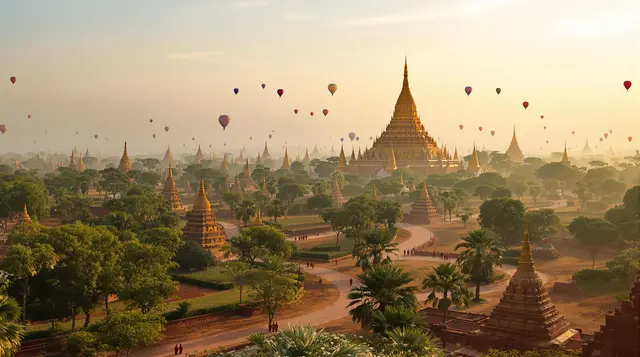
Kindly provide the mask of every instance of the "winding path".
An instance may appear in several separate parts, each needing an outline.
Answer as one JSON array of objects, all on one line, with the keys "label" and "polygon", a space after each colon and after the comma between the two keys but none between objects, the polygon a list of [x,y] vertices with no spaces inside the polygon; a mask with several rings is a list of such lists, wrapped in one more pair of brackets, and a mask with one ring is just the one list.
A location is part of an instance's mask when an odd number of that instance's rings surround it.
[{"label": "winding path", "polygon": [[[313,311],[304,315],[283,320],[278,320],[279,325],[285,328],[289,325],[317,325],[341,319],[349,316],[347,308],[348,301],[347,296],[351,289],[349,285],[349,276],[334,270],[320,267],[314,267],[313,274],[321,278],[323,282],[333,284],[339,291],[339,296],[334,303],[320,310]],[[216,349],[221,346],[228,346],[245,342],[249,334],[268,331],[263,327],[254,325],[228,332],[223,332],[197,338],[182,342],[186,352],[191,352]],[[433,235],[432,231],[424,227],[405,223],[398,223],[397,226],[410,232],[411,236],[408,240],[398,245],[398,251],[411,249],[427,242]],[[161,343],[136,351],[136,357],[164,357],[173,355],[173,343]],[[481,287],[481,293],[487,293],[504,290],[510,279],[506,279],[498,283]],[[419,256],[399,256],[391,256],[395,260],[445,261],[439,257]],[[237,234],[239,228],[231,223],[221,222],[230,236]],[[510,265],[503,265],[501,269],[511,276],[515,273],[517,267]],[[423,301],[429,293],[421,293],[417,295],[419,301]],[[544,284],[548,281],[547,277],[543,274],[538,273]],[[303,266],[304,271],[309,269]]]}]

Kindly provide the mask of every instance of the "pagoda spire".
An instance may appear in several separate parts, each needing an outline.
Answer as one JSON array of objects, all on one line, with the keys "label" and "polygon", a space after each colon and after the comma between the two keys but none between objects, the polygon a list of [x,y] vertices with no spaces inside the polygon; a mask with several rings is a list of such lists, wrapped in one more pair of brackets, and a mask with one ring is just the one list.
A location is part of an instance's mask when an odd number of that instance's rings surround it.
[{"label": "pagoda spire", "polygon": [[173,212],[175,212],[179,214],[184,212],[185,210],[179,196],[176,186],[172,171],[172,164],[170,163],[169,165],[167,178],[164,185],[163,190],[163,196],[170,204]]},{"label": "pagoda spire", "polygon": [[338,183],[338,176],[337,174],[334,178],[333,186],[332,187],[331,196],[332,208],[341,208],[345,202],[345,200],[342,193]]},{"label": "pagoda spire", "polygon": [[75,149],[73,149],[70,158],[70,162],[68,166],[70,169],[75,170],[76,170],[76,162]]},{"label": "pagoda spire", "polygon": [[346,158],[344,152],[343,145],[341,145],[341,148],[339,156],[338,164],[337,168],[340,169],[344,169],[347,167],[347,163]]},{"label": "pagoda spire", "polygon": [[591,150],[589,146],[588,139],[585,140],[585,145],[582,151],[582,153],[591,153]]},{"label": "pagoda spire", "polygon": [[252,177],[251,170],[249,166],[249,161],[247,157],[246,162],[244,169],[243,176],[244,186],[246,191],[252,191],[256,189],[256,186],[254,181]]},{"label": "pagoda spire", "polygon": [[193,206],[192,210],[211,210],[211,205],[206,195],[205,187],[204,185],[204,181],[201,177],[198,193],[196,198],[193,204]]},{"label": "pagoda spire", "polygon": [[285,152],[282,164],[280,169],[289,169],[290,167],[290,162],[288,154],[288,148],[285,148]]},{"label": "pagoda spire", "polygon": [[260,165],[262,164],[261,155],[262,154],[258,153],[256,159],[256,165]]},{"label": "pagoda spire", "polygon": [[564,151],[560,162],[567,165],[570,165],[570,162],[567,151],[566,141],[565,140]]},{"label": "pagoda spire", "polygon": [[20,223],[32,223],[32,220],[28,213],[27,206],[27,205],[28,204],[24,203],[22,216],[19,220]]},{"label": "pagoda spire", "polygon": [[201,149],[201,147],[199,144],[197,152],[195,156],[195,162],[196,164],[200,164],[200,163],[205,157]]},{"label": "pagoda spire", "polygon": [[405,57],[403,80],[403,83],[401,91],[396,103],[394,113],[392,120],[418,120],[416,105],[411,93],[409,86],[408,71],[407,58]]},{"label": "pagoda spire", "polygon": [[455,147],[454,152],[453,160],[457,162],[459,159],[457,149],[457,147]]},{"label": "pagoda spire", "polygon": [[173,159],[172,152],[171,154],[170,146],[167,146],[167,148],[164,156],[162,162],[163,164],[168,166],[169,165],[172,163]]},{"label": "pagoda spire", "polygon": [[228,174],[228,173],[227,154],[225,153],[224,153],[223,158],[220,165],[220,169],[225,175]]},{"label": "pagoda spire", "polygon": [[305,147],[305,155],[303,161],[304,164],[308,164],[311,160],[308,150],[309,149]]},{"label": "pagoda spire", "polygon": [[221,257],[221,248],[224,244],[226,238],[224,229],[216,220],[215,216],[205,192],[204,180],[201,179],[197,196],[193,204],[192,210],[187,213],[186,218],[186,224],[183,229],[184,237],[185,240],[193,240],[218,257]]},{"label": "pagoda spire", "polygon": [[385,170],[389,171],[393,171],[397,169],[397,167],[395,155],[393,147],[392,147],[388,156],[387,154],[387,162],[385,166]]},{"label": "pagoda spire", "polygon": [[127,173],[132,170],[132,168],[127,149],[127,142],[125,142],[124,145],[124,150],[118,168],[119,171],[126,174]]},{"label": "pagoda spire", "polygon": [[516,134],[515,124],[513,128],[513,133],[509,148],[507,149],[506,153],[510,160],[514,162],[523,162],[524,160],[524,156],[519,146]]},{"label": "pagoda spire", "polygon": [[481,169],[475,144],[474,142],[474,145],[470,160],[468,165],[467,170],[468,171],[475,173],[479,173]]},{"label": "pagoda spire", "polygon": [[83,161],[83,157],[82,154],[79,154],[78,158],[79,158],[77,163],[76,166],[76,170],[79,172],[83,172],[85,169],[85,165]]},{"label": "pagoda spire", "polygon": [[357,157],[358,160],[361,160],[362,158],[361,148],[359,146],[359,149]]},{"label": "pagoda spire", "polygon": [[377,192],[377,189],[375,184],[373,184],[372,187],[372,199],[378,201],[376,200],[380,200],[379,199]]},{"label": "pagoda spire", "polygon": [[352,146],[352,151],[350,159],[350,163],[352,161],[355,161],[356,160],[355,151],[353,147]]},{"label": "pagoda spire", "polygon": [[234,192],[238,193],[242,193],[242,188],[237,174],[236,173],[234,180],[233,188]]},{"label": "pagoda spire", "polygon": [[270,154],[268,150],[267,143],[267,141],[265,141],[265,144],[262,156],[263,159],[266,160],[270,158]]}]

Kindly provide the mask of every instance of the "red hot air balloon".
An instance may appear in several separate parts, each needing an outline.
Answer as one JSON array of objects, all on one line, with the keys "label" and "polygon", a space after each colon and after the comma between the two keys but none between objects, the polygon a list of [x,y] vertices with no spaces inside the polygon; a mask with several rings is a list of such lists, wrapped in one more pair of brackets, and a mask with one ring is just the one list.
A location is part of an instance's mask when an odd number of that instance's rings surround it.
[{"label": "red hot air balloon", "polygon": [[528,108],[529,104],[530,103],[526,101],[522,103],[523,106],[525,110]]},{"label": "red hot air balloon", "polygon": [[17,77],[14,76],[10,77],[10,80],[12,84],[15,84],[16,80],[16,78]]},{"label": "red hot air balloon", "polygon": [[544,119],[544,115],[541,115],[540,118],[543,119]]},{"label": "red hot air balloon", "polygon": [[294,114],[298,114],[299,110],[298,112],[298,109],[294,109]]},{"label": "red hot air balloon", "polygon": [[604,133],[604,137],[607,138],[608,138],[609,134],[608,133]]},{"label": "red hot air balloon", "polygon": [[629,143],[630,142],[631,142],[633,138],[630,136],[628,138]]},{"label": "red hot air balloon", "polygon": [[31,118],[31,114],[28,114],[27,116],[30,120]]},{"label": "red hot air balloon", "polygon": [[[632,82],[628,80],[623,82],[624,87],[627,91],[631,88],[632,84]],[[16,78],[14,77],[13,77],[11,78]]]},{"label": "red hot air balloon", "polygon": [[328,116],[326,115],[330,112],[326,109],[322,109],[324,110],[322,111],[324,115],[324,116]]},{"label": "red hot air balloon", "polygon": [[572,131],[572,134],[575,134],[575,131]]},{"label": "red hot air balloon", "polygon": [[473,89],[472,88],[471,86],[466,86],[465,88],[465,92],[469,97],[470,95],[471,94]]},{"label": "red hot air balloon", "polygon": [[459,127],[461,131],[464,127],[464,125],[460,124]]},{"label": "red hot air balloon", "polygon": [[314,114],[314,112],[310,112],[310,116],[313,116]]},{"label": "red hot air balloon", "polygon": [[3,135],[7,130],[7,129],[6,125],[2,124],[1,126],[0,124],[0,131]]},{"label": "red hot air balloon", "polygon": [[284,91],[283,89],[279,89],[278,88],[277,93],[279,96],[279,97],[283,97],[282,96],[284,92]]},{"label": "red hot air balloon", "polygon": [[478,128],[480,132],[483,130],[483,127],[481,126]]},{"label": "red hot air balloon", "polygon": [[219,117],[219,121],[220,125],[223,127],[223,130],[226,130],[226,128],[229,124],[231,119],[230,118],[228,115],[224,114]]}]

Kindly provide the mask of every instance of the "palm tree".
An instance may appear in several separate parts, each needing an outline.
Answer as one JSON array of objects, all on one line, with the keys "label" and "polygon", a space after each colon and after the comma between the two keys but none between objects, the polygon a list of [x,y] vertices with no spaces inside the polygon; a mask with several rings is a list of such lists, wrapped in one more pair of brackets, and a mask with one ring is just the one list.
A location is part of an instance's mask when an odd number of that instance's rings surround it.
[{"label": "palm tree", "polygon": [[456,245],[455,250],[464,249],[457,260],[457,262],[461,267],[463,273],[470,275],[471,281],[476,284],[475,295],[475,301],[480,301],[480,287],[482,283],[488,281],[493,275],[494,270],[492,266],[497,265],[501,267],[504,250],[500,247],[495,239],[484,229],[470,231],[465,237],[462,237],[462,242]]},{"label": "palm tree", "polygon": [[437,357],[444,357],[445,353],[440,346],[440,341],[424,330],[416,327],[397,327],[389,332],[388,336],[384,341],[384,355],[424,356]]},{"label": "palm tree", "polygon": [[[434,270],[426,275],[422,283],[422,290],[431,289],[431,293],[429,294],[425,303],[431,303],[433,307],[436,307],[443,312],[442,322],[446,322],[446,311],[452,304],[468,306],[469,300],[473,293],[466,287],[465,283],[469,276],[457,270],[456,265],[449,263],[444,263],[432,269]],[[438,292],[442,294],[442,298],[437,296]]]},{"label": "palm tree", "polygon": [[348,339],[343,336],[324,332],[324,330],[314,326],[290,326],[289,329],[272,336],[266,336],[262,333],[249,335],[249,341],[258,347],[259,355],[271,357],[274,356],[320,356],[329,355],[335,357],[347,357],[366,356],[370,351],[366,344],[357,340]]},{"label": "palm tree", "polygon": [[274,199],[269,203],[268,210],[268,214],[269,216],[274,218],[274,222],[277,222],[277,218],[282,216],[286,214],[286,205],[279,199]]},{"label": "palm tree", "polygon": [[243,221],[245,227],[247,227],[248,223],[251,219],[251,218],[255,217],[257,213],[257,209],[255,203],[251,200],[245,199],[240,202],[236,208],[236,218],[238,221],[241,220]]},{"label": "palm tree", "polygon": [[449,221],[451,221],[452,211],[457,205],[458,199],[454,192],[449,190],[448,191],[444,191],[439,194],[439,199],[443,204],[444,216],[446,220],[446,216],[448,210],[449,213]]},{"label": "palm tree", "polygon": [[403,271],[400,267],[390,264],[382,264],[380,265],[375,265],[358,275],[361,285],[352,289],[348,296],[351,301],[346,307],[353,307],[349,312],[354,322],[359,322],[363,327],[367,327],[371,323],[372,315],[376,310],[384,311],[387,306],[414,308],[418,307],[415,295],[416,288],[412,286],[406,286],[414,280],[410,273]]},{"label": "palm tree", "polygon": [[136,224],[136,222],[133,216],[126,212],[120,211],[115,211],[110,213],[105,217],[105,221],[107,225],[115,227],[119,230],[130,230],[134,228]]},{"label": "palm tree", "polygon": [[239,304],[242,304],[243,293],[244,289],[249,283],[252,276],[252,273],[249,266],[244,262],[237,262],[228,262],[224,265],[223,270],[224,273],[231,277],[234,286],[238,288],[239,292]]},{"label": "palm tree", "polygon": [[390,263],[391,261],[390,255],[395,253],[397,249],[398,243],[394,241],[395,235],[395,231],[384,230],[378,229],[374,229],[364,234],[361,240],[360,240],[354,245],[352,253],[353,257],[357,258],[356,266],[360,267],[365,270],[372,266],[378,265],[382,263]]},{"label": "palm tree", "polygon": [[20,308],[15,300],[4,295],[0,295],[0,356],[12,356],[13,352],[17,351],[21,343],[24,331],[24,327],[17,322],[20,316]]},{"label": "palm tree", "polygon": [[413,308],[402,306],[397,307],[393,306],[389,306],[383,311],[379,310],[372,313],[371,330],[376,334],[382,336],[387,336],[388,333],[395,328],[401,327],[403,328],[420,326],[425,325],[421,315]]}]

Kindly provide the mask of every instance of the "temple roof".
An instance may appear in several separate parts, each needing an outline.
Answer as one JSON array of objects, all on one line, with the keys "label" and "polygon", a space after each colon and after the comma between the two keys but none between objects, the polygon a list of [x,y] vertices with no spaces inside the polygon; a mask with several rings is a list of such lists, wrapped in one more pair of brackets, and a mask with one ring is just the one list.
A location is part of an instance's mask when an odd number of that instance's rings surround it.
[{"label": "temple roof", "polygon": [[507,149],[506,153],[513,162],[521,162],[524,160],[524,156],[519,146],[518,141],[516,135],[515,125],[514,125],[512,138],[510,144],[509,148]]},{"label": "temple roof", "polygon": [[409,87],[408,72],[407,58],[405,56],[404,70],[403,83],[401,91],[396,103],[394,111],[393,119],[398,120],[413,120],[417,115],[417,110],[415,102]]},{"label": "temple roof", "polygon": [[281,169],[286,169],[290,168],[290,162],[288,154],[288,150],[289,149],[285,148],[285,152]]},{"label": "temple roof", "polygon": [[476,148],[474,143],[474,145],[470,160],[469,159],[468,169],[474,169],[472,170],[480,169],[480,165]]},{"label": "temple roof", "polygon": [[171,151],[169,146],[168,146],[162,161],[167,164],[171,162],[172,162],[173,159]]},{"label": "temple roof", "polygon": [[195,156],[195,161],[196,163],[200,163],[205,157],[201,149],[201,147],[199,144],[197,152]]},{"label": "temple roof", "polygon": [[304,163],[308,163],[311,160],[309,155],[308,148],[305,148],[305,155],[303,161]]},{"label": "temple roof", "polygon": [[83,161],[83,157],[82,154],[79,154],[79,158],[77,163],[76,166],[76,170],[79,172],[83,172],[85,169],[85,165]]},{"label": "temple roof", "polygon": [[586,139],[584,148],[583,148],[582,152],[585,153],[591,153],[591,150],[589,146],[588,139]]},{"label": "temple roof", "polygon": [[351,154],[350,161],[355,161],[356,159],[355,152],[354,148],[352,148],[352,152]]},{"label": "temple roof", "polygon": [[206,195],[204,183],[204,179],[201,179],[200,182],[199,190],[196,198],[193,204],[193,210],[211,210],[211,206],[209,201]]},{"label": "temple roof", "polygon": [[[338,164],[338,168],[343,168],[347,167],[347,163],[346,158],[343,147],[343,145],[341,145],[341,148],[339,156]],[[333,148],[332,149],[333,151]]]},{"label": "temple roof", "polygon": [[564,150],[561,161],[560,161],[561,163],[570,164],[570,159],[569,161],[567,150],[566,142],[565,140]]},{"label": "temple roof", "polygon": [[70,161],[68,167],[75,170],[76,168],[76,161],[75,154],[75,150],[76,149],[72,150],[72,153],[70,157]]},{"label": "temple roof", "polygon": [[267,145],[267,141],[265,141],[265,144],[262,156],[262,158],[266,160],[267,159],[270,157],[270,153],[269,153]]},{"label": "temple roof", "polygon": [[118,170],[124,173],[130,172],[132,168],[130,160],[128,156],[127,146],[127,142],[125,142],[124,145],[124,149],[123,154],[118,167]]},{"label": "temple roof", "polygon": [[32,220],[28,213],[27,206],[26,202],[24,205],[23,212],[22,216],[19,221],[22,223],[32,223]]}]

